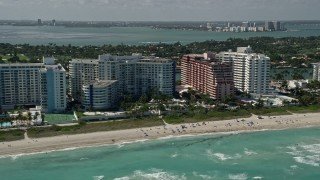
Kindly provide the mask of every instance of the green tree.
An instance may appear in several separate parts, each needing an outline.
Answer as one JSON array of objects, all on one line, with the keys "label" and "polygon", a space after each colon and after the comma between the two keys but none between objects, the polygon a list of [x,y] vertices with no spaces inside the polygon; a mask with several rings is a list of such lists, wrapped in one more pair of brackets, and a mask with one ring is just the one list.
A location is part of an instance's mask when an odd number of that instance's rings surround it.
[{"label": "green tree", "polygon": [[43,125],[45,121],[45,114],[43,113],[41,113],[41,124]]},{"label": "green tree", "polygon": [[28,120],[31,121],[32,120],[32,116],[31,112],[28,112]]}]

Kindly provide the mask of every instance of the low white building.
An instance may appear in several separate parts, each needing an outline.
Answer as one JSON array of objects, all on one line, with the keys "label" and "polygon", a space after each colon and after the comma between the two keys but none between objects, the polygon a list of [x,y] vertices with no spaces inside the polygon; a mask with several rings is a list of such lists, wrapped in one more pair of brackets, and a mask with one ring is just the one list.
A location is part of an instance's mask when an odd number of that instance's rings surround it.
[{"label": "low white building", "polygon": [[302,88],[306,88],[306,87],[309,82],[309,80],[292,80],[288,81],[288,89],[293,89],[297,87]]},{"label": "low white building", "polygon": [[118,87],[118,81],[114,80],[98,80],[89,83],[83,86],[82,90],[83,96],[82,102],[86,109],[92,108],[93,109],[107,109],[113,107],[114,107],[118,97],[118,91],[117,93]]}]

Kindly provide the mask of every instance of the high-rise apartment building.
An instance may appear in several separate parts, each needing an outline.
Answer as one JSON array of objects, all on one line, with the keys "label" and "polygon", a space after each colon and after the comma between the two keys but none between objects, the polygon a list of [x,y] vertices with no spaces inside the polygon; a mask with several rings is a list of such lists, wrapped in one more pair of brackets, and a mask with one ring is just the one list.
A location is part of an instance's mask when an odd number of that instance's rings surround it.
[{"label": "high-rise apartment building", "polygon": [[317,80],[320,81],[320,63],[314,63],[313,66],[313,80]]},{"label": "high-rise apartment building", "polygon": [[281,31],[282,30],[280,21],[272,21],[273,25],[275,31]]},{"label": "high-rise apartment building", "polygon": [[172,96],[175,92],[175,63],[173,60],[169,59],[158,58],[152,57],[147,57],[140,59],[137,63],[137,80],[138,96],[147,92],[151,89],[162,93],[163,94],[168,96]]},{"label": "high-rise apartment building", "polygon": [[134,96],[140,96],[148,91],[152,89],[160,92],[166,95],[172,96],[175,90],[175,65],[174,61],[168,59],[164,59],[152,57],[143,57],[139,54],[134,54],[131,56],[112,56],[107,54],[99,56],[99,80],[117,80],[118,82],[119,93],[128,93]]},{"label": "high-rise apartment building", "polygon": [[270,58],[262,54],[253,53],[251,46],[247,47],[241,47],[237,48],[237,52],[227,51],[229,52],[221,52],[215,56],[224,62],[231,62],[233,67],[234,81],[236,89],[242,92],[262,94],[268,94],[270,90]]},{"label": "high-rise apartment building", "polygon": [[26,63],[0,64],[0,104],[1,106],[9,109],[13,109],[15,105],[44,105],[42,110],[48,112],[61,111],[65,110],[66,106],[66,95],[65,91],[66,87],[66,82],[65,71],[61,65],[55,63],[54,58],[44,58],[42,63]]},{"label": "high-rise apartment building", "polygon": [[109,54],[99,55],[99,79],[102,80],[118,80],[118,90],[120,94],[123,93],[127,93],[133,95],[138,95],[138,90],[137,83],[138,79],[137,74],[137,62],[143,57],[139,54],[134,54],[131,56],[113,56]]},{"label": "high-rise apartment building", "polygon": [[192,86],[196,90],[209,95],[217,99],[221,99],[225,97],[225,96],[234,95],[235,91],[233,78],[232,67],[230,63],[225,63],[218,61],[213,57],[205,53],[204,55],[192,54],[183,56],[181,63],[183,68],[181,69],[182,75],[182,84]]},{"label": "high-rise apartment building", "polygon": [[134,54],[131,56],[113,56],[109,54],[99,55],[99,59],[89,60],[72,60],[70,63],[70,77],[71,93],[74,98],[80,101],[84,99],[81,96],[85,93],[82,86],[86,86],[94,81],[115,80],[117,81],[117,96],[120,96],[124,94],[128,94],[137,97],[151,90],[154,90],[166,95],[172,96],[175,91],[175,61],[168,59],[164,59],[153,57],[143,57],[139,54]]},{"label": "high-rise apartment building", "polygon": [[95,80],[99,80],[98,71],[98,60],[96,59],[72,59],[74,60],[70,61],[69,68],[69,81],[70,91],[74,99],[80,102],[82,101],[82,87],[87,84]]},{"label": "high-rise apartment building", "polygon": [[268,31],[280,31],[282,30],[281,23],[280,21],[266,21],[265,24],[265,30]]},{"label": "high-rise apartment building", "polygon": [[41,69],[43,65],[42,63],[27,63],[23,64],[17,63],[12,64],[0,64],[0,104],[3,106],[13,107],[16,105],[29,105],[40,104],[40,99],[39,80],[40,78],[39,69]]},{"label": "high-rise apartment building", "polygon": [[37,25],[40,26],[44,25],[42,24],[42,20],[40,19],[37,20]]},{"label": "high-rise apartment building", "polygon": [[40,79],[41,105],[42,109],[47,112],[64,111],[66,108],[66,72],[65,70],[60,64],[58,65],[54,63],[50,63],[50,61],[45,61],[45,66],[40,69]]}]

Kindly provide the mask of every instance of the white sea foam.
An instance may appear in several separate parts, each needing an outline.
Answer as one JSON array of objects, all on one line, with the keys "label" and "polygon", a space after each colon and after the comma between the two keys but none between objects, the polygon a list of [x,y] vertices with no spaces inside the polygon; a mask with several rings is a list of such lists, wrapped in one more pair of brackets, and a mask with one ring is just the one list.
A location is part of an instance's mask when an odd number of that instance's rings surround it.
[{"label": "white sea foam", "polygon": [[224,161],[232,158],[231,157],[231,156],[226,155],[222,153],[214,153],[213,155],[215,156],[220,160]]},{"label": "white sea foam", "polygon": [[258,154],[257,153],[253,151],[249,150],[246,148],[245,147],[244,154],[249,156],[254,155]]},{"label": "white sea foam", "polygon": [[117,146],[119,149],[125,146],[124,144],[117,144]]},{"label": "white sea foam", "polygon": [[15,160],[24,155],[25,154],[21,154],[17,155],[10,156],[11,158],[11,160],[15,161]]},{"label": "white sea foam", "polygon": [[196,173],[198,172],[193,172],[193,176],[195,176],[198,180],[200,178],[204,180],[208,180],[215,179],[215,178],[208,175],[200,174]]},{"label": "white sea foam", "polygon": [[241,155],[237,153],[238,154],[233,155],[233,156],[221,153],[217,152],[219,153],[214,153],[210,150],[207,150],[207,154],[209,157],[213,157],[218,159],[222,161],[233,159],[238,159],[242,157]]},{"label": "white sea foam", "polygon": [[139,170],[134,171],[133,175],[129,176],[119,177],[121,178],[116,178],[113,180],[132,180],[130,179],[137,180],[186,180],[186,179],[185,175],[181,175],[181,176],[173,174],[173,173],[166,172],[162,170],[158,169],[152,169],[147,172]]},{"label": "white sea foam", "polygon": [[304,157],[298,156],[300,157],[294,157],[294,160],[299,163],[310,165],[315,167],[319,167],[319,164],[320,160],[319,162],[320,157],[317,155],[313,156],[308,156]]},{"label": "white sea foam", "polygon": [[297,165],[296,165],[291,165],[290,168],[294,170],[299,168],[298,167]]},{"label": "white sea foam", "polygon": [[256,177],[252,177],[252,179],[256,180],[260,180],[264,178],[260,176],[254,176]]},{"label": "white sea foam", "polygon": [[115,144],[119,149],[123,147],[128,144],[141,143],[143,143],[150,140],[148,139],[141,139],[139,140],[132,141],[126,142],[127,141],[123,142],[122,142]]},{"label": "white sea foam", "polygon": [[169,157],[174,158],[175,158],[179,155],[176,153],[173,154]]},{"label": "white sea foam", "polygon": [[232,180],[244,180],[248,179],[248,178],[247,174],[243,173],[241,174],[232,174],[228,175],[228,178]]},{"label": "white sea foam", "polygon": [[98,176],[94,176],[93,179],[94,180],[100,180],[104,179],[104,176],[102,175]]},{"label": "white sea foam", "polygon": [[319,154],[320,154],[320,144],[313,144],[309,145],[302,145],[301,147],[305,150],[310,153]]},{"label": "white sea foam", "polygon": [[294,156],[293,159],[297,162],[303,164],[310,165],[315,167],[319,167],[320,165],[320,144],[311,144],[307,145],[303,144],[302,145],[288,146],[287,148],[291,150],[290,152],[286,152]]},{"label": "white sea foam", "polygon": [[149,141],[149,139],[139,139],[141,140],[137,140],[132,143],[139,143],[137,142],[143,143],[147,141]]},{"label": "white sea foam", "polygon": [[130,178],[126,176],[124,177],[116,178],[113,180],[130,180]]},{"label": "white sea foam", "polygon": [[161,140],[171,139],[178,136],[168,135],[170,136],[160,137],[157,139]]},{"label": "white sea foam", "polygon": [[303,156],[303,151],[297,150],[299,149],[295,146],[288,146],[287,148],[291,150],[291,151],[285,153],[295,156]]}]

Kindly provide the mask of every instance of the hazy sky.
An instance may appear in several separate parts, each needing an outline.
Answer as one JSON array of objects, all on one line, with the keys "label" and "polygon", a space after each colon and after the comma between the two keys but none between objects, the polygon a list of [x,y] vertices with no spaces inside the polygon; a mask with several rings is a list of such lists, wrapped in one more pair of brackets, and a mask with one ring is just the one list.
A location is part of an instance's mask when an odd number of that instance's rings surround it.
[{"label": "hazy sky", "polygon": [[187,21],[207,21],[230,20],[320,20],[320,0],[0,0],[0,19],[36,19],[40,18],[44,20],[54,19],[59,20],[91,20],[114,21],[120,20],[127,21],[143,21],[147,20],[156,21],[174,21],[178,20]]}]

